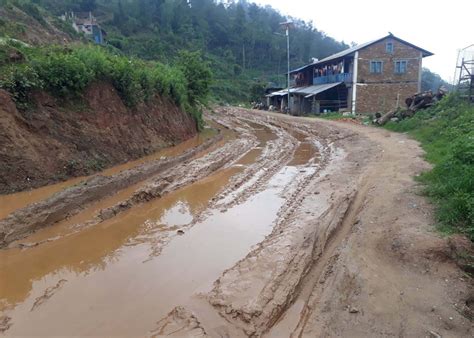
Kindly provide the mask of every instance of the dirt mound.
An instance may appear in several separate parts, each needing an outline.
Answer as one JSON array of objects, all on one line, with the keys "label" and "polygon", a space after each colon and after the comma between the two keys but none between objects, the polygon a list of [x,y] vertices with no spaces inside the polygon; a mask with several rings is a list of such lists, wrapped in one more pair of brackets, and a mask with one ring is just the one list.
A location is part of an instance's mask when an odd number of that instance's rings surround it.
[{"label": "dirt mound", "polygon": [[43,185],[70,177],[86,175],[115,164],[135,159],[164,147],[189,139],[197,133],[196,125],[191,116],[177,108],[174,104],[157,96],[149,102],[131,110],[125,106],[114,88],[110,84],[98,83],[90,86],[85,93],[82,102],[66,107],[45,93],[35,93],[34,98],[34,108],[23,111],[18,110],[7,92],[0,90],[0,193],[6,193]]}]

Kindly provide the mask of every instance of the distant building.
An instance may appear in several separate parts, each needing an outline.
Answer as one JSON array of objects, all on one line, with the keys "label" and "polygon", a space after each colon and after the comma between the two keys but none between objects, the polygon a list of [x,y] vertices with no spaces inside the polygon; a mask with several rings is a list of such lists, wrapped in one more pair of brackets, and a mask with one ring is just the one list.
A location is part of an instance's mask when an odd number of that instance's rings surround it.
[{"label": "distant building", "polygon": [[[312,63],[291,71],[290,97],[292,114],[313,113],[318,113],[326,111],[348,111],[354,113],[367,113],[386,112],[402,105],[405,99],[421,90],[422,58],[434,54],[399,38],[391,34],[379,39],[353,47],[320,60],[314,59]],[[273,105],[279,107],[283,110],[288,104],[288,88],[268,94],[268,105]]]},{"label": "distant building", "polygon": [[72,12],[63,14],[60,18],[65,21],[71,21],[72,25],[76,32],[81,33],[90,38],[97,44],[103,44],[106,33],[100,26],[97,21],[97,19],[93,16],[91,12],[85,13],[77,13]]}]

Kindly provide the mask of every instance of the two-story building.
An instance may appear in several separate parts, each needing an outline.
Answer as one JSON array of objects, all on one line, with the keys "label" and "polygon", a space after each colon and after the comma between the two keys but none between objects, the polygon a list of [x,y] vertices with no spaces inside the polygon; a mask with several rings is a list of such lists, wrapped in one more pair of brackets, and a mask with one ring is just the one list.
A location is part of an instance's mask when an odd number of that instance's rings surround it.
[{"label": "two-story building", "polygon": [[[290,86],[290,106],[293,114],[312,113],[318,113],[326,111],[349,111],[353,113],[365,113],[386,112],[402,105],[405,99],[421,90],[422,58],[434,54],[399,38],[390,33],[383,38],[353,47],[320,60],[314,60],[312,63],[291,71],[292,82]],[[288,88],[267,95],[270,104],[283,109],[287,107]]]}]

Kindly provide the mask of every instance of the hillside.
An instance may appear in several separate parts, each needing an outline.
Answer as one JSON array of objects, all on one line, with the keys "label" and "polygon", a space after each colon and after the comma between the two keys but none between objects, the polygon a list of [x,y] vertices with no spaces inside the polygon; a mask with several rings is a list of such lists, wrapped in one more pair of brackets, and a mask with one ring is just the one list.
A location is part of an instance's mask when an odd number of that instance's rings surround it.
[{"label": "hillside", "polygon": [[[10,36],[33,44],[56,43],[67,43],[73,40],[85,39],[72,29],[71,24],[57,19],[66,12],[92,12],[107,33],[106,44],[116,52],[148,60],[157,60],[169,65],[180,50],[202,51],[212,67],[213,77],[211,91],[215,100],[221,102],[249,102],[266,85],[286,87],[285,71],[287,66],[286,41],[280,24],[289,18],[269,6],[261,7],[246,0],[236,1],[192,0],[59,0],[0,0],[1,17],[0,24],[0,36]],[[349,47],[342,41],[337,41],[307,22],[291,17],[295,24],[291,32],[291,48],[290,61],[292,69],[307,63],[312,58],[322,58]],[[423,90],[437,90],[440,85],[450,86],[436,74],[424,68],[422,86]]]},{"label": "hillside", "polygon": [[[0,150],[0,192],[5,193],[43,185],[75,176],[89,175],[112,165],[129,161],[191,138],[202,128],[202,105],[206,104],[209,92],[210,70],[199,54],[183,51],[176,56],[172,65],[123,56],[115,50],[73,40],[65,45],[56,44],[52,45],[36,39],[26,28],[21,34],[13,35],[16,39],[5,37],[0,40],[0,138],[2,146]],[[13,16],[22,17],[26,14],[16,6],[8,5],[4,9]],[[55,32],[49,22],[52,17],[44,16],[44,32]],[[17,23],[13,21],[5,21],[4,29]],[[55,37],[60,39],[62,33]]]},{"label": "hillside", "polygon": [[[220,101],[249,101],[249,87],[254,83],[264,83],[272,82],[278,86],[284,86],[286,82],[284,74],[287,62],[285,37],[277,34],[283,33],[279,23],[286,21],[286,17],[270,7],[261,7],[246,1],[217,2],[212,0],[194,0],[190,1],[174,0],[153,1],[149,0],[74,1],[42,0],[35,1],[21,0],[1,0],[4,4],[9,3],[15,13],[22,12],[21,16],[30,13],[29,18],[35,25],[25,25],[27,33],[20,33],[13,28],[17,19],[7,25],[9,29],[0,30],[0,34],[33,42],[28,36],[38,27],[60,25],[69,26],[55,18],[67,11],[81,12],[91,10],[107,33],[107,44],[117,52],[149,60],[157,60],[169,65],[180,50],[203,51],[212,68],[214,79],[212,87],[213,96]],[[291,66],[295,67],[309,62],[311,57],[321,58],[349,47],[345,43],[336,41],[306,22],[294,18],[295,26],[291,33]],[[50,42],[63,42],[65,34],[67,42],[71,38],[80,38],[70,32],[70,27],[65,27],[66,33],[59,34],[56,39],[38,39],[39,43]],[[43,17],[47,23],[41,23]],[[40,31],[40,36],[47,36]]]}]

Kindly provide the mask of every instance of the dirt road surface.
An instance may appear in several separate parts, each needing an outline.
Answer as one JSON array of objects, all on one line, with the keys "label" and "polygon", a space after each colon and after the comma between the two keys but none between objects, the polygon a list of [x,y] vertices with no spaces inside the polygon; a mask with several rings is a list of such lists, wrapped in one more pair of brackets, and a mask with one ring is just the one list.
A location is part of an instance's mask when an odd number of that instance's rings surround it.
[{"label": "dirt road surface", "polygon": [[81,183],[76,179],[29,193],[1,196],[2,209],[0,223],[2,248],[0,252],[0,334],[7,336],[43,335],[193,337],[472,337],[472,281],[451,260],[449,241],[434,231],[432,208],[422,196],[414,177],[429,167],[418,144],[404,135],[350,123],[325,121],[226,107],[206,116],[211,126],[220,130],[205,139],[87,179]]}]

